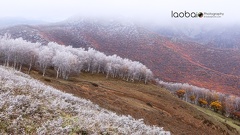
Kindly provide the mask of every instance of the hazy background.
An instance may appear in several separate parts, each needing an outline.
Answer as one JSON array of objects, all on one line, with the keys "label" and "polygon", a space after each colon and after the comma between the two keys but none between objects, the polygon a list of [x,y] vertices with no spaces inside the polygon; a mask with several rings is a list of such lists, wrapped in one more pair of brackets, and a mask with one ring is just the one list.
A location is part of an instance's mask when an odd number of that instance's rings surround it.
[{"label": "hazy background", "polygon": [[[130,18],[136,20],[142,20],[153,23],[159,23],[164,24],[184,22],[185,23],[189,22],[200,23],[208,22],[217,23],[240,23],[240,17],[238,13],[240,6],[240,2],[237,0],[204,0],[200,1],[188,0],[147,0],[0,0],[0,18],[4,18],[15,17],[36,20],[47,22],[54,22],[61,21],[73,16],[96,16],[101,17],[105,16],[124,17]],[[221,18],[212,18],[206,19],[194,18],[196,19],[191,18],[179,19],[171,18],[171,10],[180,12],[185,10],[190,12],[194,11],[211,12],[223,12],[224,16]]]}]

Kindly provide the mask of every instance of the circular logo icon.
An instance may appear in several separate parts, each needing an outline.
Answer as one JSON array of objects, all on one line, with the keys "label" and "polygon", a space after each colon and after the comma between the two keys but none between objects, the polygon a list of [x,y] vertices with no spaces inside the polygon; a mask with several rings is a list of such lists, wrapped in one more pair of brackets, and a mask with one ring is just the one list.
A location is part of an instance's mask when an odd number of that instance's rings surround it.
[{"label": "circular logo icon", "polygon": [[198,17],[202,18],[203,17],[203,13],[201,12],[199,12],[198,15]]}]

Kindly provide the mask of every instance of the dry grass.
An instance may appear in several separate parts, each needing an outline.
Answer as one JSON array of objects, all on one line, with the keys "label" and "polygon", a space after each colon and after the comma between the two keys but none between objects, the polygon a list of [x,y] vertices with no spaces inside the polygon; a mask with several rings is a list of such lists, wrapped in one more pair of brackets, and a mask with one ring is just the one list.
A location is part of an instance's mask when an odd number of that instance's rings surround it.
[{"label": "dry grass", "polygon": [[240,122],[237,120],[233,120],[232,118],[228,118],[211,110],[204,108],[194,105],[193,106],[202,112],[212,117],[218,121],[227,125],[229,126],[227,126],[230,130],[232,129],[236,129],[240,134]]},{"label": "dry grass", "polygon": [[[0,100],[0,134],[76,134],[80,134],[83,132],[90,134],[149,134],[158,135],[162,134],[166,135],[170,135],[170,132],[165,132],[162,127],[148,126],[142,122],[144,120],[136,120],[129,116],[120,116],[108,110],[102,108],[84,99],[68,94],[61,92],[60,91],[33,79],[27,75],[12,69],[0,66],[0,96],[2,100]],[[89,91],[92,89],[85,83],[89,83],[95,87],[99,86],[95,83],[85,81],[83,86],[87,86],[85,90]],[[49,78],[42,78],[45,82],[52,83],[53,79]],[[60,80],[59,84],[67,85],[68,81]]]},{"label": "dry grass", "polygon": [[119,79],[106,79],[104,75],[100,74],[81,73],[80,76],[74,76],[69,78],[69,80],[55,79],[54,75],[54,71],[50,70],[49,69],[45,77],[41,76],[38,72],[32,71],[30,75],[35,78],[47,84],[52,86],[65,92],[74,94],[74,95],[88,99],[104,108],[108,109],[115,112],[119,114],[130,115],[137,119],[143,118],[145,123],[151,125],[156,125],[162,127],[166,130],[171,131],[172,134],[177,135],[188,135],[197,134],[201,135],[208,134],[228,134],[232,135],[239,134],[238,129],[229,122],[225,123],[225,122],[217,119],[211,115],[209,115],[207,111],[199,111],[199,109],[177,98],[168,91],[153,84],[146,85],[142,83],[138,82],[129,82],[123,81]]}]

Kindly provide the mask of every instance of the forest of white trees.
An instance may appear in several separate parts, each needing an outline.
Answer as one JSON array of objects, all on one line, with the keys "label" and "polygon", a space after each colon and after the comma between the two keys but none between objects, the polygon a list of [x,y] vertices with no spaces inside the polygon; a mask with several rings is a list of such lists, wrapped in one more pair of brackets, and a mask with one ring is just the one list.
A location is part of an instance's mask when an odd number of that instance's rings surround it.
[{"label": "forest of white trees", "polygon": [[101,73],[106,74],[106,77],[121,78],[127,81],[143,81],[146,83],[154,77],[151,70],[141,63],[136,61],[132,61],[128,59],[120,57],[116,55],[108,56],[103,53],[90,48],[86,50],[83,48],[72,48],[72,46],[66,46],[60,45],[56,43],[51,42],[46,45],[42,45],[39,43],[35,43],[27,42],[21,38],[15,39],[11,39],[10,35],[6,35],[0,38],[0,61],[3,65],[8,67],[10,66],[17,70],[21,70],[23,66],[27,67],[29,72],[30,72],[33,66],[37,69],[41,70],[44,77],[48,68],[53,67],[56,72],[56,78],[62,77],[64,79],[68,79],[70,74],[78,74],[82,72]]},{"label": "forest of white trees", "polygon": [[128,135],[132,134],[139,135],[145,134],[146,135],[170,135],[170,132],[164,130],[160,127],[145,125],[142,119],[136,120],[130,116],[121,116],[100,107],[87,100],[62,92],[44,84],[32,78],[28,75],[8,67],[4,66],[0,66],[0,134],[5,134],[22,135],[33,134],[44,135],[49,134],[53,135],[78,134],[117,134]]}]

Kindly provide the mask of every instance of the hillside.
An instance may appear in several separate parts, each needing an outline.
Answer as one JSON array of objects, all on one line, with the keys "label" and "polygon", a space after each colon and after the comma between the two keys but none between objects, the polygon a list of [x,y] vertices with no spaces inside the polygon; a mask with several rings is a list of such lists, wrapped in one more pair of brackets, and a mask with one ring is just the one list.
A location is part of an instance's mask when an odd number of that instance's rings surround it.
[{"label": "hillside", "polygon": [[[12,39],[7,36],[0,39],[0,61],[5,67],[0,68],[0,87],[2,100],[1,104],[2,114],[2,123],[1,128],[3,133],[23,134],[26,132],[31,134],[36,133],[40,134],[51,133],[83,133],[113,134],[117,133],[130,134],[165,134],[161,127],[165,128],[173,134],[194,134],[198,128],[198,134],[236,134],[240,131],[237,126],[238,122],[233,121],[227,122],[222,121],[226,118],[215,118],[215,114],[211,115],[199,112],[198,108],[192,104],[185,103],[173,95],[167,90],[155,85],[152,76],[152,72],[146,66],[139,62],[121,58],[116,55],[108,55],[90,48],[86,50],[82,48],[73,48],[70,46],[62,46],[56,43],[50,43],[43,45],[37,43],[33,43],[20,39]],[[104,108],[125,116],[118,121],[118,116],[91,104],[91,103],[60,92],[48,86],[52,86],[65,92],[73,94],[82,98],[88,99]],[[46,85],[34,80],[27,75],[6,67],[12,67],[16,70],[20,70],[45,83]],[[136,121],[130,117],[131,115],[136,119],[143,119],[146,124],[151,125],[155,125],[161,128],[145,126],[141,120]],[[34,126],[32,117],[39,120]],[[87,118],[89,122],[85,122],[88,115],[92,118]],[[133,127],[127,127],[128,124],[133,125]],[[46,117],[48,121],[43,123]],[[130,116],[125,119],[126,114]]]},{"label": "hillside", "polygon": [[235,49],[239,50],[240,48],[240,39],[239,41],[240,34],[240,30],[239,32],[240,27],[238,23],[232,24],[224,24],[210,23],[204,24],[205,23],[201,24],[192,25],[184,24],[176,25],[171,24],[168,26],[161,26],[161,24],[148,26],[149,29],[158,33],[162,35],[166,36],[170,38],[183,40],[188,41],[196,42],[201,44],[202,45],[215,48],[226,49]]},{"label": "hillside", "polygon": [[163,128],[145,125],[142,120],[136,120],[130,116],[118,115],[100,107],[87,100],[73,96],[73,95],[61,92],[34,79],[27,75],[9,68],[0,66],[0,95],[1,99],[0,104],[0,134],[40,134],[38,135],[46,134],[138,134],[169,135],[171,133],[163,131]]},{"label": "hillside", "polygon": [[83,98],[88,99],[106,109],[116,112],[117,114],[130,115],[137,119],[144,119],[144,122],[149,125],[156,125],[160,127],[164,127],[164,130],[169,131],[174,135],[179,135],[184,134],[188,135],[197,134],[228,134],[233,135],[238,134],[236,130],[236,124],[234,129],[223,121],[220,121],[214,118],[216,117],[206,115],[205,113],[201,112],[193,106],[177,98],[173,95],[167,90],[159,87],[153,84],[146,85],[142,83],[132,83],[124,81],[117,79],[106,79],[104,75],[100,74],[81,73],[81,75],[79,76],[70,77],[68,81],[59,79],[55,79],[55,74],[53,70],[48,70],[45,77],[41,76],[41,72],[32,71],[30,75],[34,78],[39,80],[43,82],[48,85],[52,86],[65,92],[70,93]]},{"label": "hillside", "polygon": [[[182,66],[183,70],[187,71],[189,73],[183,73],[190,76],[184,76],[184,80],[189,83],[197,86],[219,91],[228,94],[233,94],[239,96],[240,84],[240,73],[238,69],[240,66],[240,50],[229,50],[213,48],[209,48],[192,42],[183,42],[174,42],[173,44],[169,44],[171,48],[172,48],[182,57],[189,62],[194,65],[192,69],[187,66]],[[181,69],[178,70],[181,71]]]},{"label": "hillside", "polygon": [[84,19],[72,19],[64,22],[48,25],[31,26],[25,25],[12,27],[0,30],[0,34],[10,33],[13,38],[22,37],[27,40],[34,42],[40,42],[46,44],[51,41],[54,41],[60,44],[67,45],[71,45],[74,47],[82,47],[86,48],[91,47],[96,49],[109,55],[117,54],[121,57],[139,61],[150,68],[157,77],[164,81],[173,82],[189,83],[190,84],[230,94],[239,95],[240,85],[239,77],[240,75],[239,69],[240,54],[238,50],[220,49],[212,48],[198,44],[194,42],[189,42],[178,40],[171,40],[171,39],[150,31],[131,22],[118,20]]}]

